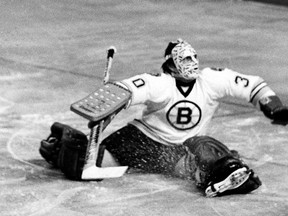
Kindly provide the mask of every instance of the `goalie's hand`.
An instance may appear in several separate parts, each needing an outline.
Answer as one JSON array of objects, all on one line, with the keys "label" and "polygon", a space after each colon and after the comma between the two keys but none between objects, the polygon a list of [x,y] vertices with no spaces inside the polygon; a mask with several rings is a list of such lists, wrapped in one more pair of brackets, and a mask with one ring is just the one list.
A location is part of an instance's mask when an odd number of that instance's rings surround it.
[{"label": "goalie's hand", "polygon": [[265,116],[273,120],[272,123],[273,124],[287,125],[288,123],[288,107],[283,105],[281,101],[278,96],[270,96],[265,98],[264,98],[259,101],[261,111],[263,112]]},{"label": "goalie's hand", "polygon": [[272,124],[274,124],[287,125],[288,123],[288,107],[284,106],[280,107],[279,107],[274,110],[273,115],[273,119]]}]

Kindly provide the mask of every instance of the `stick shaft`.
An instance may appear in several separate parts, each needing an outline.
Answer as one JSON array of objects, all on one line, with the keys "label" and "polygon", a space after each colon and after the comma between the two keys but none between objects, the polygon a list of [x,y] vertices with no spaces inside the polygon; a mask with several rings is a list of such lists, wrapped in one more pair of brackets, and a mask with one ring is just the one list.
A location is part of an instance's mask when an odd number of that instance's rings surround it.
[{"label": "stick shaft", "polygon": [[84,167],[84,169],[92,165],[95,165],[97,160],[99,148],[99,146],[102,140],[102,132],[104,120],[103,119],[100,123],[91,128],[89,140],[86,152],[85,162]]}]

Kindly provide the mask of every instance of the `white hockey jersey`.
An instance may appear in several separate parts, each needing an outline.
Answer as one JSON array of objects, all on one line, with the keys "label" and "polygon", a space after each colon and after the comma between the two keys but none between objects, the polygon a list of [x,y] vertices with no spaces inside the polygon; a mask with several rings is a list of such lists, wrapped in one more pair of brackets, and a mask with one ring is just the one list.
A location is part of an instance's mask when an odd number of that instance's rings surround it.
[{"label": "white hockey jersey", "polygon": [[143,74],[126,79],[121,82],[132,92],[132,98],[129,106],[140,104],[147,105],[143,112],[141,119],[136,119],[131,123],[140,129],[146,135],[155,140],[164,144],[182,144],[188,138],[198,135],[204,135],[207,127],[213,116],[219,104],[218,100],[226,96],[230,96],[245,100],[252,103],[256,106],[260,98],[264,96],[269,96],[275,94],[267,85],[262,78],[256,76],[246,75],[227,69],[216,69],[206,68],[201,71],[200,75],[195,82],[188,84],[181,83],[168,74],[163,73],[159,75]]}]

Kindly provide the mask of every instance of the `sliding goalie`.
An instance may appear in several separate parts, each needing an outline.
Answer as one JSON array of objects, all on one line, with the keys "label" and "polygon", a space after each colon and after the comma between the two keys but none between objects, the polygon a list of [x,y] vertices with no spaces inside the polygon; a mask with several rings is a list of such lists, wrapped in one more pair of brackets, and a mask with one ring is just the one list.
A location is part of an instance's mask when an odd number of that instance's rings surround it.
[{"label": "sliding goalie", "polygon": [[[144,172],[171,175],[193,180],[200,189],[209,197],[238,193],[248,193],[256,189],[261,185],[261,181],[250,167],[243,162],[237,151],[229,149],[226,145],[215,139],[204,134],[221,98],[228,96],[234,97],[251,103],[275,123],[284,125],[288,124],[288,109],[280,100],[262,78],[236,72],[229,69],[220,69],[206,68],[200,71],[196,52],[189,43],[180,39],[175,42],[170,42],[165,51],[165,60],[162,66],[162,73],[157,75],[141,74],[118,82],[105,84],[87,97],[73,104],[71,110],[88,119],[91,132],[89,137],[79,131],[61,123],[54,123],[51,128],[51,135],[41,142],[40,153],[48,162],[60,168],[67,177],[74,180],[92,180],[116,177],[122,176],[127,167],[141,170]],[[143,103],[145,107],[141,119],[136,119],[121,128],[102,140],[101,133],[117,113],[132,106]],[[119,167],[112,167],[106,164],[107,156],[112,156]]]}]

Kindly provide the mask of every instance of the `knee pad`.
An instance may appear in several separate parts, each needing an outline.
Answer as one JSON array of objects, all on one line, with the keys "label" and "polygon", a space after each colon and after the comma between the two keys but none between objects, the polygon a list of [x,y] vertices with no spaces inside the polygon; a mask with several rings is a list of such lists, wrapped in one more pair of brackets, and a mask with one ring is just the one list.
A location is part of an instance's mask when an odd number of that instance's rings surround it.
[{"label": "knee pad", "polygon": [[238,153],[235,150],[231,151],[228,147],[219,141],[211,137],[207,136],[196,136],[185,140],[184,145],[188,147],[189,151],[194,155],[195,155],[195,159],[198,166],[203,166],[204,169],[204,167],[210,165],[208,164],[202,164],[205,162],[210,162],[208,161],[214,162],[218,159],[225,156]]}]

